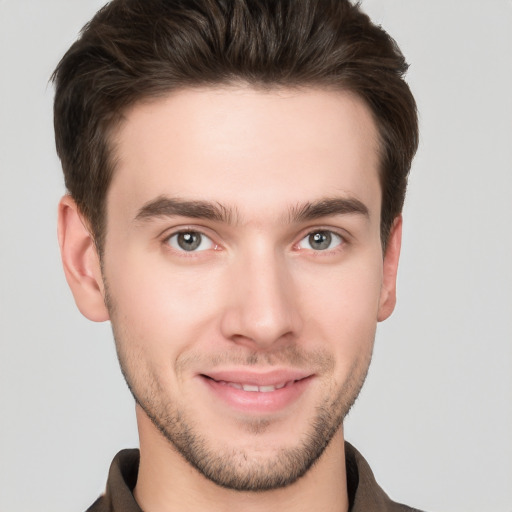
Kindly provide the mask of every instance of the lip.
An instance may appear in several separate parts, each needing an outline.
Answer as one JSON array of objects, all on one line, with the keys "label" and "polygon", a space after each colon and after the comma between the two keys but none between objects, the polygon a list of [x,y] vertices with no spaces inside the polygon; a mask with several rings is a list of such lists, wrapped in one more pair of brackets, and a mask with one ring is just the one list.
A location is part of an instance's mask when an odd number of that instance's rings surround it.
[{"label": "lip", "polygon": [[214,371],[199,375],[201,380],[216,400],[220,400],[231,408],[246,413],[258,414],[275,413],[289,407],[299,399],[309,386],[315,375],[295,370],[275,370],[267,372],[253,372],[238,370],[230,370],[228,371]]}]

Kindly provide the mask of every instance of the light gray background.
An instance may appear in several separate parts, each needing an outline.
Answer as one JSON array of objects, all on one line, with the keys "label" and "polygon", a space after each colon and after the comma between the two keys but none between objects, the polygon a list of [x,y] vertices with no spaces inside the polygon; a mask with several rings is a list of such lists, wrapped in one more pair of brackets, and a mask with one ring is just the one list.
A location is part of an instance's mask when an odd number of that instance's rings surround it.
[{"label": "light gray background", "polygon": [[[421,147],[413,168],[405,215],[405,231],[399,282],[399,304],[393,317],[379,327],[374,359],[367,385],[346,424],[346,436],[366,455],[383,487],[396,499],[435,512],[512,512],[512,2],[508,0],[364,0],[363,7],[397,39],[411,65],[408,80],[416,96],[421,114]],[[61,271],[56,236],[56,204],[63,191],[60,165],[54,153],[51,106],[53,91],[47,84],[51,71],[83,25],[104,2],[100,0],[0,0],[0,276],[0,512],[56,512],[83,511],[102,491],[111,459],[119,449],[137,445],[133,405],[117,366],[109,325],[89,323],[77,312]]]}]

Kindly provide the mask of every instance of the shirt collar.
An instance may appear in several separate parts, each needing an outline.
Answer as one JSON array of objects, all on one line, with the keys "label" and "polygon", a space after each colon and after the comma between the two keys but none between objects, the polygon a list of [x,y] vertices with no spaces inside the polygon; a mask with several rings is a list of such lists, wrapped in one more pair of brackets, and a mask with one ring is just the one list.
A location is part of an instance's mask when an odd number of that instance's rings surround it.
[{"label": "shirt collar", "polygon": [[[372,471],[364,458],[351,444],[345,441],[345,447],[347,482],[347,487],[349,502],[349,512],[366,512],[370,511],[389,512],[412,512],[416,510],[392,501],[377,483]],[[100,497],[86,512],[142,512],[133,495],[133,490],[136,484],[140,458],[138,449],[130,449],[119,452],[114,459],[110,468],[105,496]]]}]

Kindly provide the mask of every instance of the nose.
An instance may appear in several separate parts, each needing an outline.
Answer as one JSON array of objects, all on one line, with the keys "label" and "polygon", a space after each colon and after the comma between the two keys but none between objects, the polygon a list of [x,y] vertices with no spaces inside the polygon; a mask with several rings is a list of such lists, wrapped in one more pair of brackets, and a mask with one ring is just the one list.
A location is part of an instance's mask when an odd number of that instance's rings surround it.
[{"label": "nose", "polygon": [[255,350],[262,350],[288,343],[297,336],[302,326],[297,300],[298,299],[292,276],[284,255],[279,255],[271,250],[264,253],[260,251],[233,263],[230,269],[229,290],[227,290],[227,299],[221,322],[221,329],[224,336],[232,341]]}]

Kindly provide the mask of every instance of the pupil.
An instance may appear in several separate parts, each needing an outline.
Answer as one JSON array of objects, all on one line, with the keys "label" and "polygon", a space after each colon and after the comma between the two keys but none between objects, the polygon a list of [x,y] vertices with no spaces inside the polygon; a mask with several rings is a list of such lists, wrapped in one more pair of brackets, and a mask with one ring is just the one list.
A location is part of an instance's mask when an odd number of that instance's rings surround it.
[{"label": "pupil", "polygon": [[199,246],[201,242],[201,238],[200,234],[192,232],[186,232],[184,233],[180,233],[177,240],[179,247],[186,251],[190,251],[194,250]]},{"label": "pupil", "polygon": [[327,232],[318,232],[310,235],[309,240],[311,247],[318,250],[324,250],[328,248],[331,244],[332,238],[331,234]]}]

